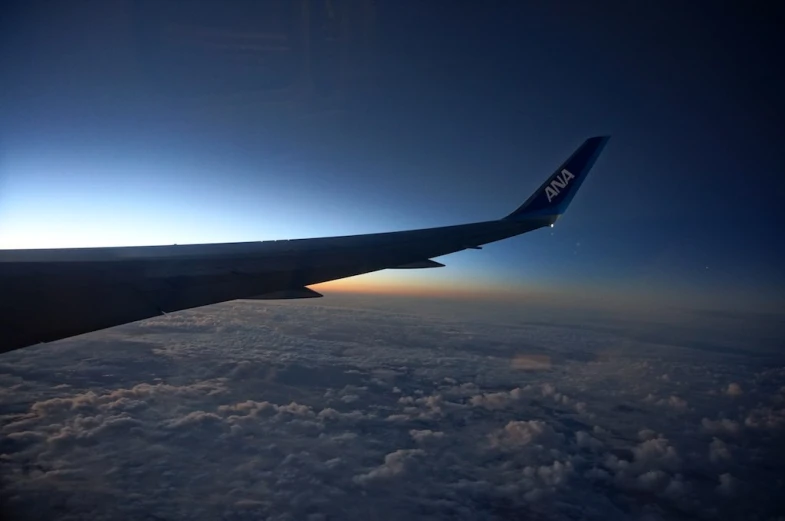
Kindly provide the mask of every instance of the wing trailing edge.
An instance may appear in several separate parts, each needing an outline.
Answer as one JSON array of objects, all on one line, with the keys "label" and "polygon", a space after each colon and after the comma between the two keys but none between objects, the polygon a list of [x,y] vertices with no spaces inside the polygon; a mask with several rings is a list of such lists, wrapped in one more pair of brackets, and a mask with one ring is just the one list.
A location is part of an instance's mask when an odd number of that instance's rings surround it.
[{"label": "wing trailing edge", "polygon": [[317,298],[323,297],[323,295],[307,287],[301,287],[303,288],[284,289],[286,290],[275,291],[247,298],[247,300],[275,300],[294,299]]}]

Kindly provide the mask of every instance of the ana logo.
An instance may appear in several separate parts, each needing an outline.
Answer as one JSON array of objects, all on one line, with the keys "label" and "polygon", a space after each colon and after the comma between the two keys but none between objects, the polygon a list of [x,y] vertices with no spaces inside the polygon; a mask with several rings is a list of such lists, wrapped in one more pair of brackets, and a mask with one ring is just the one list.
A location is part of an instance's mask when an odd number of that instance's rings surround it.
[{"label": "ana logo", "polygon": [[574,179],[574,175],[566,169],[563,169],[549,184],[545,189],[546,194],[549,202],[551,202],[555,197],[559,195],[561,190],[565,188],[572,179]]}]

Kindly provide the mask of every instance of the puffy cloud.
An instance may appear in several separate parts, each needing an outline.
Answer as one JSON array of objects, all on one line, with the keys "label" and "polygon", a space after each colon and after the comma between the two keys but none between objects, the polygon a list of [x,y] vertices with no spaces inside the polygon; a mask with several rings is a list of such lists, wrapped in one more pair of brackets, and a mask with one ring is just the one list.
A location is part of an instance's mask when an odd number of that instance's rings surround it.
[{"label": "puffy cloud", "polygon": [[528,421],[511,421],[503,428],[493,432],[489,436],[490,446],[505,450],[514,450],[521,447],[535,443],[540,445],[553,446],[561,444],[563,436],[555,432],[551,426],[540,420],[532,420]]},{"label": "puffy cloud", "polygon": [[681,475],[677,473],[682,467],[682,459],[675,448],[671,446],[668,439],[660,437],[646,439],[631,449],[632,459],[621,458],[613,454],[606,455],[603,465],[610,473],[605,474],[593,469],[588,476],[593,479],[605,481],[611,479],[611,474],[613,484],[623,491],[640,490],[656,494],[664,498],[674,500],[682,498],[687,492],[688,488]]},{"label": "puffy cloud", "polygon": [[596,467],[592,467],[585,472],[584,476],[588,479],[594,481],[607,482],[611,482],[611,474],[607,470],[600,468]]},{"label": "puffy cloud", "polygon": [[678,474],[670,480],[662,494],[666,497],[672,500],[680,500],[688,495],[691,487],[689,485],[684,479],[682,475]]},{"label": "puffy cloud", "polygon": [[760,406],[750,411],[744,421],[744,425],[755,429],[774,430],[779,430],[785,428],[785,408],[777,408],[766,406]]},{"label": "puffy cloud", "polygon": [[525,397],[525,391],[519,388],[516,388],[508,392],[484,393],[473,396],[470,400],[470,404],[476,407],[482,407],[491,410],[503,409],[514,405]]},{"label": "puffy cloud", "polygon": [[739,481],[729,473],[723,473],[718,477],[719,483],[716,489],[719,494],[727,496],[731,496],[735,495],[739,487]]},{"label": "puffy cloud", "polygon": [[635,461],[643,464],[648,468],[665,468],[671,470],[677,470],[680,466],[681,460],[675,448],[669,444],[669,440],[663,437],[646,440],[632,449]]},{"label": "puffy cloud", "polygon": [[441,439],[444,437],[444,433],[440,431],[433,431],[429,429],[419,430],[413,429],[409,431],[411,436],[416,442],[421,443],[426,443],[430,441],[435,440]]},{"label": "puffy cloud", "polygon": [[310,417],[314,416],[314,412],[312,408],[308,406],[294,402],[284,405],[278,406],[277,409],[279,413],[289,414],[295,416]]},{"label": "puffy cloud", "polygon": [[711,462],[718,463],[728,460],[731,460],[732,458],[728,445],[725,442],[718,438],[713,438],[712,442],[709,445],[709,458]]},{"label": "puffy cloud", "polygon": [[165,422],[166,427],[177,429],[182,428],[193,428],[197,426],[215,424],[221,425],[223,421],[221,417],[214,413],[199,411],[194,411],[182,417]]},{"label": "puffy cloud", "polygon": [[640,475],[636,478],[637,482],[641,488],[653,492],[659,492],[664,490],[669,484],[671,480],[669,474],[661,470],[650,470]]},{"label": "puffy cloud", "polygon": [[703,430],[709,434],[716,435],[728,435],[735,436],[741,434],[742,427],[738,422],[725,418],[717,420],[711,420],[708,418],[702,418],[701,423]]},{"label": "puffy cloud", "polygon": [[680,397],[673,395],[671,395],[667,400],[663,399],[656,401],[657,405],[667,406],[672,408],[680,412],[684,412],[688,410],[688,402]]},{"label": "puffy cloud", "polygon": [[557,490],[568,485],[569,480],[574,473],[574,469],[570,461],[562,462],[557,460],[550,465],[528,466],[523,469],[523,478],[520,483],[525,491],[524,498],[528,501],[538,501],[543,499],[548,495],[556,493]]},{"label": "puffy cloud", "polygon": [[218,411],[227,414],[233,414],[257,416],[270,416],[278,412],[278,405],[266,401],[260,402],[249,400],[243,402],[229,405],[222,405],[218,407]]},{"label": "puffy cloud", "polygon": [[585,431],[579,431],[575,434],[578,447],[588,449],[595,451],[599,451],[604,448],[604,444],[599,440],[595,438]]},{"label": "puffy cloud", "polygon": [[419,457],[424,456],[425,452],[420,449],[400,449],[386,455],[383,464],[367,473],[355,477],[356,482],[362,484],[377,481],[384,481],[402,474],[414,468]]},{"label": "puffy cloud", "polygon": [[657,437],[658,436],[656,432],[650,429],[643,429],[639,431],[638,432],[637,436],[641,441],[645,441],[653,439]]},{"label": "puffy cloud", "polygon": [[473,406],[486,408],[491,410],[504,408],[508,406],[510,402],[510,397],[508,393],[499,392],[501,393],[492,393],[473,396],[470,401]]}]

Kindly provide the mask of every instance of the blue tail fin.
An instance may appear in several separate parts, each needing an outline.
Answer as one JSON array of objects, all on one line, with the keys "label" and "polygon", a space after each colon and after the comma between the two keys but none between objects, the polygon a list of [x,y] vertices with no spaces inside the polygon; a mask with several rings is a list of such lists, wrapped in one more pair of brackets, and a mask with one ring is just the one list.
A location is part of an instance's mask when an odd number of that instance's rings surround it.
[{"label": "blue tail fin", "polygon": [[548,180],[517,209],[504,219],[513,220],[534,217],[551,216],[556,217],[563,214],[609,139],[609,136],[600,136],[587,139],[548,179]]}]

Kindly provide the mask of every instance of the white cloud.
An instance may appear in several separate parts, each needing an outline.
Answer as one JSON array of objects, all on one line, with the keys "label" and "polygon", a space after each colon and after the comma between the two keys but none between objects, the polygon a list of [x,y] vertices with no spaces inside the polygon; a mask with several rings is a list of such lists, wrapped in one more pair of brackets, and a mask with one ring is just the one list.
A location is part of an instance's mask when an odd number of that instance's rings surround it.
[{"label": "white cloud", "polygon": [[657,433],[653,430],[649,429],[643,429],[639,431],[638,432],[637,436],[641,441],[645,441],[653,439],[657,437]]},{"label": "white cloud", "polygon": [[508,406],[510,402],[510,397],[508,393],[500,392],[498,393],[494,393],[482,394],[474,396],[469,400],[471,404],[476,407],[483,407],[490,410],[498,409],[502,409]]},{"label": "white cloud", "polygon": [[717,420],[712,420],[704,417],[701,421],[702,429],[709,434],[716,435],[728,435],[735,436],[741,434],[742,427],[738,422],[725,418]]},{"label": "white cloud", "polygon": [[642,474],[637,477],[637,482],[641,489],[653,492],[661,492],[670,484],[670,475],[662,470],[651,470]]},{"label": "white cloud", "polygon": [[470,400],[470,404],[476,407],[482,407],[491,410],[503,409],[514,405],[519,401],[523,399],[526,392],[519,388],[516,388],[508,392],[485,393],[472,396]]},{"label": "white cloud", "polygon": [[657,401],[657,405],[667,406],[676,410],[680,412],[684,412],[688,410],[688,402],[680,397],[673,395],[671,395],[667,400],[661,399]]},{"label": "white cloud", "polygon": [[689,484],[684,479],[681,475],[677,474],[669,482],[662,494],[666,497],[672,500],[680,500],[688,495],[690,488]]},{"label": "white cloud", "polygon": [[643,466],[643,468],[678,470],[681,465],[681,459],[678,453],[674,447],[670,445],[669,440],[663,437],[646,440],[632,449],[635,461]]},{"label": "white cloud", "polygon": [[557,460],[550,465],[528,466],[523,469],[523,476],[522,485],[526,491],[525,498],[530,501],[536,501],[542,499],[547,494],[552,494],[558,489],[566,486],[574,472],[571,462],[562,462]]},{"label": "white cloud", "polygon": [[165,422],[165,425],[169,428],[179,429],[180,428],[194,428],[200,425],[213,424],[220,424],[224,421],[221,417],[214,413],[202,411],[194,411],[182,417]]},{"label": "white cloud", "polygon": [[727,496],[731,496],[735,495],[739,487],[739,481],[729,473],[723,473],[718,477],[719,483],[716,489],[719,494]]},{"label": "white cloud", "polygon": [[419,430],[413,429],[409,431],[409,432],[414,441],[421,443],[428,443],[429,441],[441,439],[444,437],[444,433],[440,431],[433,431],[429,429]]},{"label": "white cloud", "polygon": [[709,445],[709,460],[715,463],[718,463],[732,459],[729,447],[725,442],[718,438],[713,438],[712,442]]},{"label": "white cloud", "polygon": [[424,451],[420,449],[400,449],[386,455],[383,464],[367,473],[356,476],[355,481],[360,484],[364,484],[376,481],[384,481],[399,476],[416,467],[416,463],[419,458],[425,455]]},{"label": "white cloud", "polygon": [[[661,437],[646,439],[632,448],[632,459],[624,459],[612,454],[607,454],[602,464],[613,476],[612,482],[622,491],[643,490],[672,499],[679,498],[686,493],[687,487],[678,473],[682,467],[682,459],[675,448],[671,446],[668,439]],[[591,476],[595,479],[602,479],[602,475],[594,471]]]},{"label": "white cloud", "polygon": [[536,420],[528,421],[511,421],[503,428],[493,432],[489,436],[490,446],[505,450],[513,450],[533,443],[550,446],[559,445],[564,436],[556,433],[551,426],[542,421]]},{"label": "white cloud", "polygon": [[785,429],[785,408],[777,408],[766,406],[759,406],[750,411],[744,421],[745,426],[756,429],[773,430],[778,430]]},{"label": "white cloud", "polygon": [[599,440],[595,438],[585,431],[579,431],[575,434],[578,447],[583,448],[589,449],[595,451],[599,451],[604,448],[604,444]]}]

